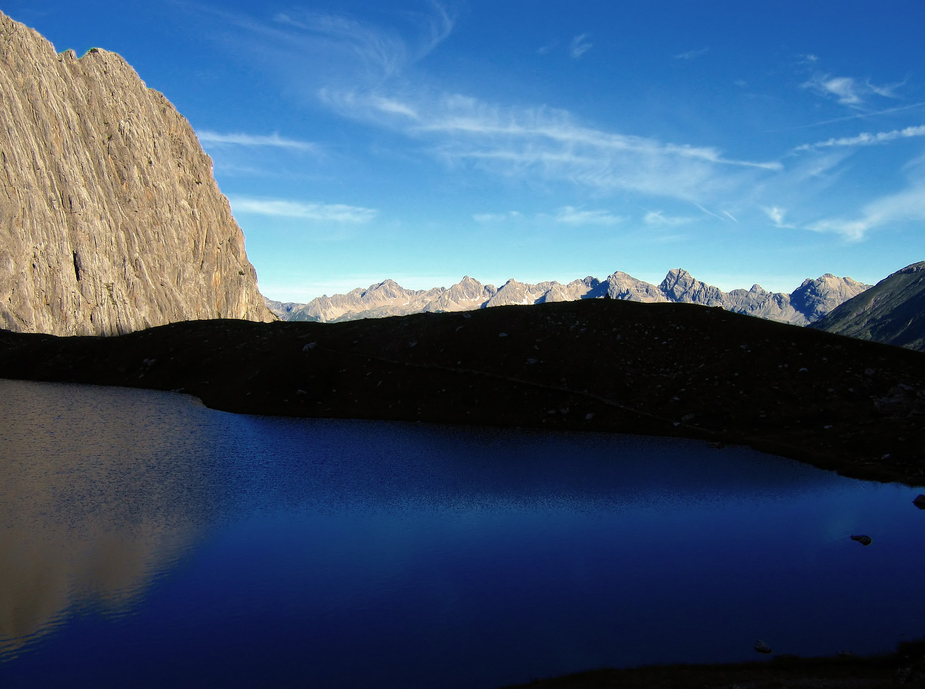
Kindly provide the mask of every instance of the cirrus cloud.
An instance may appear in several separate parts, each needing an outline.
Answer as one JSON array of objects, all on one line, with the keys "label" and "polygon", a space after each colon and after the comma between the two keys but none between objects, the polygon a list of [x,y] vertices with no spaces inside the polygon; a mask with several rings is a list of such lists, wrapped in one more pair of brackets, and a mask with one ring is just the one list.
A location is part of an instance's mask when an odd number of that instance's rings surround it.
[{"label": "cirrus cloud", "polygon": [[196,132],[199,141],[206,146],[210,144],[218,146],[227,145],[250,147],[270,147],[317,152],[317,146],[312,143],[280,137],[277,132],[270,135],[255,135],[240,133],[219,133],[208,130],[201,130]]},{"label": "cirrus cloud", "polygon": [[305,203],[286,200],[235,196],[228,198],[235,213],[306,219],[324,222],[347,223],[364,223],[372,220],[378,215],[377,210],[343,204]]},{"label": "cirrus cloud", "polygon": [[895,91],[903,82],[878,86],[867,80],[862,81],[852,77],[833,76],[829,74],[816,74],[809,80],[805,82],[800,86],[825,97],[835,98],[840,104],[856,108],[863,106],[873,96],[892,98],[897,98]]},{"label": "cirrus cloud", "polygon": [[903,129],[871,134],[865,132],[853,137],[831,138],[827,140],[811,144],[804,144],[795,148],[794,151],[803,151],[823,148],[840,147],[865,146],[885,143],[899,139],[925,136],[925,125],[907,127]]},{"label": "cirrus cloud", "polygon": [[614,215],[608,211],[602,210],[584,210],[570,206],[563,206],[556,212],[555,219],[557,222],[575,225],[599,225],[612,226],[623,222],[627,219],[621,216]]}]

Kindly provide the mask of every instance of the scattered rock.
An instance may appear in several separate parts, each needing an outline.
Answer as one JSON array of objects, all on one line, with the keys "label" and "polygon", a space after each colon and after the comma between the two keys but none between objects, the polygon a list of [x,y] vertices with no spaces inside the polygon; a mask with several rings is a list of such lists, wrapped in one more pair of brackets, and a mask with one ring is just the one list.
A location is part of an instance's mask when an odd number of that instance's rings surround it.
[{"label": "scattered rock", "polygon": [[860,543],[865,546],[869,546],[872,542],[871,536],[866,535],[851,535],[850,537],[851,539]]},{"label": "scattered rock", "polygon": [[925,510],[925,494],[920,494],[913,500],[913,504],[920,509]]}]

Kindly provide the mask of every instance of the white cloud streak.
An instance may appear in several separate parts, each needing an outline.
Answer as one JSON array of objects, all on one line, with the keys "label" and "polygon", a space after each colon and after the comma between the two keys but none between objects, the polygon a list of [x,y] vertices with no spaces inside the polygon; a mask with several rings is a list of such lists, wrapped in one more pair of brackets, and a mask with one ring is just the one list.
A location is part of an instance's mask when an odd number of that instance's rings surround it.
[{"label": "white cloud streak", "polygon": [[489,223],[500,222],[512,219],[519,219],[523,217],[522,213],[515,211],[509,211],[505,213],[485,213],[475,214],[472,216],[475,221],[479,223]]},{"label": "white cloud streak", "polygon": [[[545,107],[533,108],[502,107],[460,95],[448,95],[433,99],[419,96],[412,102],[363,92],[323,90],[318,94],[324,104],[346,116],[401,131],[409,136],[421,139],[433,154],[453,165],[469,164],[506,177],[543,178],[606,191],[631,190],[689,200],[712,193],[725,186],[748,183],[763,171],[781,171],[782,165],[778,161],[758,162],[729,158],[713,147],[665,143],[650,138],[614,133],[580,124],[569,112]],[[749,171],[740,181],[731,179],[730,172]]]},{"label": "white cloud streak", "polygon": [[850,242],[860,241],[872,230],[891,224],[910,221],[925,221],[925,182],[919,182],[900,192],[882,197],[864,206],[858,217],[851,219],[838,218],[819,221],[808,226],[808,229],[818,232],[833,232],[841,235]]},{"label": "white cloud streak", "polygon": [[804,144],[795,148],[794,151],[803,151],[823,148],[865,146],[885,143],[899,139],[910,138],[925,136],[925,125],[907,127],[903,129],[876,133],[862,133],[853,137],[832,138],[825,141],[809,144]]},{"label": "white cloud streak", "polygon": [[816,74],[808,81],[802,84],[802,87],[810,90],[821,96],[835,98],[840,104],[857,108],[863,106],[872,95],[890,98],[896,98],[895,89],[902,85],[902,82],[879,86],[872,83],[868,80],[862,82],[852,77],[839,77],[828,74]]},{"label": "white cloud streak", "polygon": [[654,227],[661,227],[676,226],[691,223],[694,218],[674,216],[666,216],[663,211],[648,211],[644,217],[645,224]]},{"label": "white cloud streak", "polygon": [[240,197],[229,197],[234,213],[305,219],[323,222],[358,224],[369,222],[377,216],[377,210],[341,204],[306,203],[275,199]]},{"label": "white cloud streak", "polygon": [[[665,143],[652,138],[614,132],[581,123],[568,111],[546,107],[508,107],[457,94],[446,94],[404,74],[417,58],[429,52],[452,31],[452,18],[437,4],[432,15],[415,23],[426,27],[416,41],[405,42],[398,33],[345,18],[315,13],[279,14],[272,25],[260,25],[253,21],[237,22],[240,28],[251,27],[267,49],[254,51],[278,66],[281,74],[302,73],[292,66],[303,64],[307,79],[291,85],[342,116],[398,132],[420,142],[422,149],[453,167],[470,166],[498,176],[534,183],[565,183],[600,192],[628,191],[712,204],[735,189],[746,190],[783,166],[777,161],[752,161],[728,157],[712,146]],[[591,45],[587,33],[574,37],[571,48],[583,54]]]},{"label": "white cloud streak", "polygon": [[202,144],[220,146],[230,145],[248,147],[270,147],[299,150],[304,151],[317,152],[317,146],[311,143],[280,137],[278,133],[270,135],[253,135],[241,133],[232,133],[224,134],[206,130],[197,131],[197,136]]},{"label": "white cloud streak", "polygon": [[602,210],[583,210],[570,206],[564,206],[557,210],[555,218],[557,222],[573,225],[597,225],[610,226],[622,223],[626,218],[614,215],[608,211]]},{"label": "white cloud streak", "polygon": [[773,206],[771,207],[762,207],[762,210],[773,223],[775,227],[781,228],[788,227],[793,227],[784,223],[784,221],[786,214],[786,210],[777,206]]},{"label": "white cloud streak", "polygon": [[594,46],[594,45],[586,40],[590,34],[584,33],[573,38],[570,44],[570,54],[573,59],[579,59]]}]

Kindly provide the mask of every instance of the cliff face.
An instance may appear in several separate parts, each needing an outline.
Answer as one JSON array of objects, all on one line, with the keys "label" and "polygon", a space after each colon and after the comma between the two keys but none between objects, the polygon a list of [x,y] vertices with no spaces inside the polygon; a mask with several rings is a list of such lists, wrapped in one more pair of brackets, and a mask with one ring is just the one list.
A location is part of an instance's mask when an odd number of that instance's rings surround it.
[{"label": "cliff face", "polygon": [[36,32],[0,14],[0,328],[62,335],[122,333],[155,325],[189,319],[234,318],[265,321],[273,319],[256,287],[256,274],[244,251],[244,238],[211,174],[211,160],[202,150],[191,126],[160,93],[147,88],[133,69],[118,55],[94,48],[79,60],[72,50],[56,55],[51,44]]}]

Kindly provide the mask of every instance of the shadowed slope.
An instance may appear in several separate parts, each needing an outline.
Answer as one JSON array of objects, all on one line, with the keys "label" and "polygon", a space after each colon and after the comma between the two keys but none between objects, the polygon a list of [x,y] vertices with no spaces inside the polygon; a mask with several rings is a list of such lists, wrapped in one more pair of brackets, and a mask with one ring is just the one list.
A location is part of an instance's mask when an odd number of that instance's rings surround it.
[{"label": "shadowed slope", "polygon": [[925,262],[918,262],[892,274],[872,288],[847,301],[811,326],[824,331],[925,351]]},{"label": "shadowed slope", "polygon": [[64,338],[6,333],[0,337],[0,377],[184,390],[213,408],[246,413],[317,417],[342,417],[521,426],[682,436],[747,445],[859,477],[925,484],[925,357],[921,353],[693,305],[587,300],[449,314],[427,314],[333,324],[305,323],[257,324],[230,320],[179,323],[113,338]]}]

